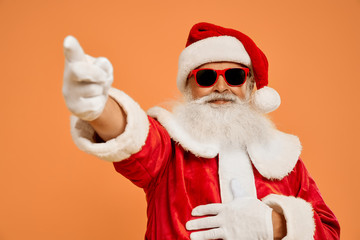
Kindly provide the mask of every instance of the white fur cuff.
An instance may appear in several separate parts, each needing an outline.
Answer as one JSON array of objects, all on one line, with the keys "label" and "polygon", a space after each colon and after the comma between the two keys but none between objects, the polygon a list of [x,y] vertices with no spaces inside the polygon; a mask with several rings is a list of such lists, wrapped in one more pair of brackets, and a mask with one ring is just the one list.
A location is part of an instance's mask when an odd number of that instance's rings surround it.
[{"label": "white fur cuff", "polygon": [[88,153],[110,162],[117,162],[130,157],[131,155],[140,151],[146,140],[149,130],[149,122],[146,113],[142,110],[138,104],[122,91],[113,88],[109,90],[109,95],[114,98],[127,114],[127,124],[124,132],[119,136],[104,143],[95,143],[93,138],[94,136],[94,129],[86,122],[74,116],[71,117],[71,134],[76,145],[82,150]]},{"label": "white fur cuff", "polygon": [[300,198],[296,198],[291,196],[278,195],[274,194],[271,194],[261,200],[276,211],[283,214],[286,220],[287,232],[287,236],[282,239],[286,240],[307,240],[314,239],[315,225],[313,214],[313,209],[311,204]]}]

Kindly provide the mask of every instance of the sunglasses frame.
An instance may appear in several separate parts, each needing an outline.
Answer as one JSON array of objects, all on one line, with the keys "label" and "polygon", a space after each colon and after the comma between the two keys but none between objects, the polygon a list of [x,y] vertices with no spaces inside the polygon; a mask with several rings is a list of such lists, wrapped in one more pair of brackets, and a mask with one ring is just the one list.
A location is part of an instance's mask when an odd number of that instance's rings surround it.
[{"label": "sunglasses frame", "polygon": [[[192,70],[189,76],[189,78],[194,75],[195,81],[199,87],[206,88],[208,88],[214,86],[218,80],[220,75],[223,76],[224,79],[227,84],[232,87],[239,87],[243,85],[246,81],[250,70],[249,68],[245,68],[237,67],[235,68],[228,68],[220,70],[216,69],[206,68],[201,68]],[[196,75],[199,70],[210,70],[215,71],[217,75],[216,78],[216,79],[213,84],[209,86],[205,86],[201,85],[198,83]],[[245,78],[243,83],[239,85],[233,85],[228,82],[225,76],[225,72],[231,69],[240,69],[244,70],[245,74]]]}]

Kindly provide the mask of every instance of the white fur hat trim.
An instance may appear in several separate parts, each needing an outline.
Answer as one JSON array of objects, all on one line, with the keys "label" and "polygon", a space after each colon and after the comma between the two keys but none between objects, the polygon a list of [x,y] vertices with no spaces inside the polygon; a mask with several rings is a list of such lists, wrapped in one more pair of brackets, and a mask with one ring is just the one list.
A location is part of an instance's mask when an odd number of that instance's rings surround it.
[{"label": "white fur hat trim", "polygon": [[210,37],[196,42],[190,45],[184,49],[181,53],[179,58],[177,80],[177,86],[180,91],[184,92],[188,75],[194,69],[206,63],[226,61],[239,63],[249,67],[251,66],[251,60],[243,45],[237,38],[229,36],[220,36],[216,37]]}]

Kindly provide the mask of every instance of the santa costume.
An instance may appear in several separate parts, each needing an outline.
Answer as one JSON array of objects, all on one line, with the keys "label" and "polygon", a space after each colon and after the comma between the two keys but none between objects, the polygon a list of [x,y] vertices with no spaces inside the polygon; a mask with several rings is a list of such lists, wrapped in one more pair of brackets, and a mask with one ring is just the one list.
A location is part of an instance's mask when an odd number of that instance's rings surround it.
[{"label": "santa costume", "polygon": [[[212,141],[199,141],[189,129],[170,112],[160,107],[151,108],[146,115],[137,103],[124,93],[116,89],[111,89],[109,95],[125,110],[127,117],[127,125],[123,134],[106,142],[97,142],[95,132],[88,123],[75,117],[72,118],[72,134],[75,142],[79,148],[114,164],[116,170],[139,187],[143,188],[146,194],[148,223],[145,239],[153,240],[172,239],[188,240],[191,232],[186,229],[186,223],[194,217],[190,214],[195,207],[212,203],[227,203],[235,200],[229,185],[233,179],[237,180],[246,197],[256,198],[278,212],[283,214],[286,220],[287,236],[283,239],[339,239],[340,228],[336,217],[324,202],[314,181],[309,174],[300,158],[301,146],[299,139],[295,136],[281,132],[273,126],[256,141],[247,141],[241,146],[234,146]],[[254,76],[257,89],[253,95],[251,102],[258,112],[266,113],[274,110],[280,105],[280,98],[276,91],[268,86],[268,63],[265,55],[249,37],[238,31],[206,23],[200,23],[193,26],[190,32],[186,46],[180,56],[177,86],[181,92],[186,92],[186,82],[190,72],[203,64],[211,62],[235,62],[249,67]],[[255,227],[246,222],[241,224],[246,227]],[[270,221],[265,228],[272,227]]]}]

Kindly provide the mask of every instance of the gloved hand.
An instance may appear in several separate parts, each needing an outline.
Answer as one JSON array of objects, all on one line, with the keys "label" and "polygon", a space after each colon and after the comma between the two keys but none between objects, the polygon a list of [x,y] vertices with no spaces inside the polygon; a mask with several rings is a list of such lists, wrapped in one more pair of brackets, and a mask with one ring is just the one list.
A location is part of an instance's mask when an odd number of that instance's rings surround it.
[{"label": "gloved hand", "polygon": [[203,205],[194,208],[192,212],[192,216],[207,216],[186,222],[186,228],[189,230],[201,230],[190,234],[191,240],[223,239],[226,240],[247,240],[264,239],[268,240],[273,239],[272,212],[272,209],[258,199],[251,197],[245,197],[241,196],[241,191],[235,179],[231,183],[232,192],[234,196],[234,200],[228,203],[219,203]]},{"label": "gloved hand", "polygon": [[64,45],[65,65],[63,81],[63,93],[68,109],[76,116],[83,120],[90,121],[95,119],[100,116],[105,106],[107,99],[109,90],[113,81],[113,68],[109,60],[103,57],[95,58],[85,54],[78,41],[73,36],[67,36],[64,41]]}]

